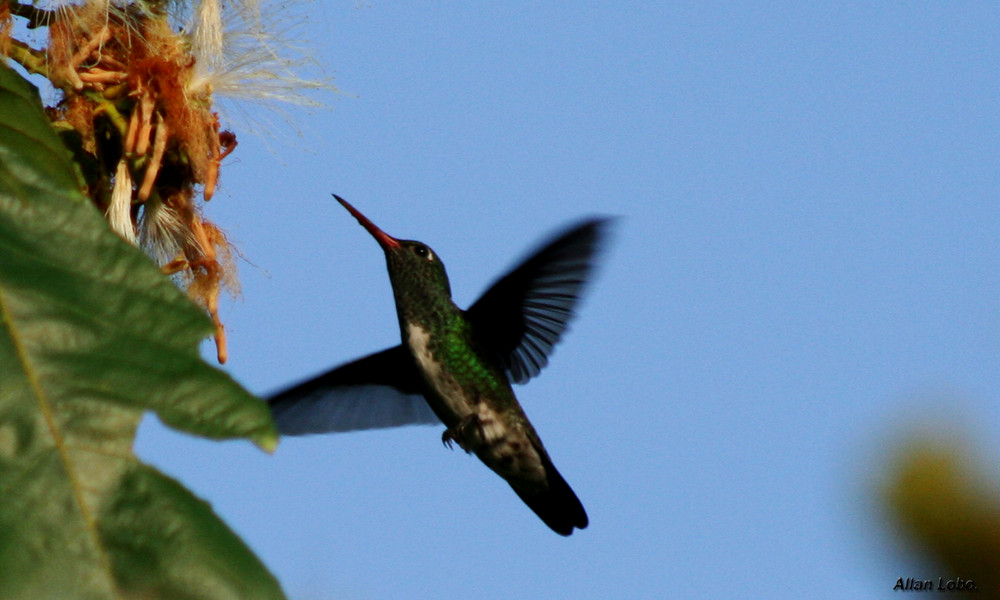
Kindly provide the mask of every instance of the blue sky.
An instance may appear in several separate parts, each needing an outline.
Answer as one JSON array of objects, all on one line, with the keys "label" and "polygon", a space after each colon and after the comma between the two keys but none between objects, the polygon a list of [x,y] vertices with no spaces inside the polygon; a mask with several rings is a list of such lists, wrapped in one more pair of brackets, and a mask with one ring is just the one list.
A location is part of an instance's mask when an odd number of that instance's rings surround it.
[{"label": "blue sky", "polygon": [[400,341],[388,279],[379,247],[330,196],[339,193],[393,236],[423,240],[443,258],[458,305],[469,306],[489,283],[555,229],[586,214],[622,216],[579,316],[542,375],[516,391],[557,465],[587,507],[592,525],[566,540],[548,530],[495,475],[473,458],[441,447],[441,428],[421,427],[284,440],[272,457],[244,442],[212,443],[168,431],[151,417],[140,431],[137,452],[203,496],[270,566],[292,598],[414,599],[461,595],[489,598],[772,598],[807,592],[811,598],[888,598],[897,577],[946,577],[892,540],[870,492],[900,438],[917,426],[958,435],[995,466],[1000,397],[1000,204],[1000,11],[994,3],[770,4],[650,3],[527,4],[343,2],[306,5],[308,22],[294,32],[297,44],[309,46],[342,93],[321,97],[327,109],[288,111],[292,125],[275,118],[275,139],[237,131],[241,144],[224,165],[220,190],[206,210],[242,251],[242,297],[222,307],[230,338],[230,373],[259,394]]}]

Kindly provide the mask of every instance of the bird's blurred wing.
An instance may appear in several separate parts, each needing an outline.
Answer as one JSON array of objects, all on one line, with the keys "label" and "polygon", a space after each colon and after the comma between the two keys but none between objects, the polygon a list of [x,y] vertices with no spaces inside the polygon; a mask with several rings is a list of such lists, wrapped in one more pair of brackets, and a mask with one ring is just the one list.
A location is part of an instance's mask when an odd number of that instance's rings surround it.
[{"label": "bird's blurred wing", "polygon": [[511,383],[524,383],[539,373],[567,326],[594,265],[594,260],[610,219],[593,218],[573,226],[534,253],[517,267],[497,281],[468,309],[467,314],[481,348],[502,364]]},{"label": "bird's blurred wing", "polygon": [[284,435],[300,435],[314,433],[341,432],[419,424],[441,424],[439,420],[429,407],[422,394],[422,381],[409,353],[400,345],[346,364],[272,395],[267,399],[279,432]]}]

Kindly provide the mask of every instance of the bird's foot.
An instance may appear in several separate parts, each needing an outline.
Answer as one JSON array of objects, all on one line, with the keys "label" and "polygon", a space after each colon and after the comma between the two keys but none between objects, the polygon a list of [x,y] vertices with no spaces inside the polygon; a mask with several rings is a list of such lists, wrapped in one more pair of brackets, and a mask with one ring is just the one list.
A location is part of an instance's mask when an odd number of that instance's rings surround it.
[{"label": "bird's foot", "polygon": [[456,436],[452,429],[446,429],[442,435],[442,443],[450,449],[453,449],[452,444],[453,442],[457,442],[461,448],[462,447],[462,443]]},{"label": "bird's foot", "polygon": [[[446,429],[442,435],[442,441],[450,450],[454,441],[457,445],[469,454],[472,450],[470,440],[483,439],[483,434],[482,425],[477,414],[469,414],[461,419],[459,423],[453,428]],[[470,436],[470,427],[474,427],[478,437]]]}]

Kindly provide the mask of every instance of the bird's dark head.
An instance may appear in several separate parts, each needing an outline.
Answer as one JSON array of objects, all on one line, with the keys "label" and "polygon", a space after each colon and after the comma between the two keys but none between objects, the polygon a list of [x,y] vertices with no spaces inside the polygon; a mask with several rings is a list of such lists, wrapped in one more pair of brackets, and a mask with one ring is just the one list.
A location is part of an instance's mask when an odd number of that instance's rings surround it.
[{"label": "bird's dark head", "polygon": [[435,253],[426,245],[418,241],[397,239],[387,234],[376,226],[366,217],[346,201],[338,196],[333,195],[377,241],[385,253],[389,274],[397,301],[398,309],[413,302],[426,302],[443,298],[450,301],[450,286],[444,266]]}]

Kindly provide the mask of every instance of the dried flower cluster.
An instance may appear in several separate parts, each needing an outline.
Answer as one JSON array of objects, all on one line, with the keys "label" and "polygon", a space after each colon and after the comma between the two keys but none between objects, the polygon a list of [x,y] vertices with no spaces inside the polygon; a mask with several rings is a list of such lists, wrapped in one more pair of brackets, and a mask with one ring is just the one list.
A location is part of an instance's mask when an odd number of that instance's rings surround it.
[{"label": "dried flower cluster", "polygon": [[[235,293],[238,285],[230,246],[223,232],[200,214],[197,192],[208,202],[216,189],[221,161],[236,147],[235,134],[220,129],[219,117],[213,110],[211,73],[218,73],[220,82],[240,78],[222,59],[223,33],[220,0],[201,0],[194,13],[199,19],[186,34],[171,27],[167,1],[84,0],[81,4],[61,4],[50,10],[16,0],[0,0],[0,51],[32,73],[44,75],[62,96],[47,112],[81,166],[88,195],[120,236],[141,247],[168,273],[174,276],[213,318],[219,362],[226,362],[225,331],[218,314],[218,296],[224,287]],[[13,33],[47,27],[47,45],[34,49]],[[274,61],[275,53],[269,48],[260,55]],[[240,5],[246,12],[258,9],[247,1]],[[261,73],[274,65],[250,65]],[[238,64],[249,65],[244,55]]]}]

